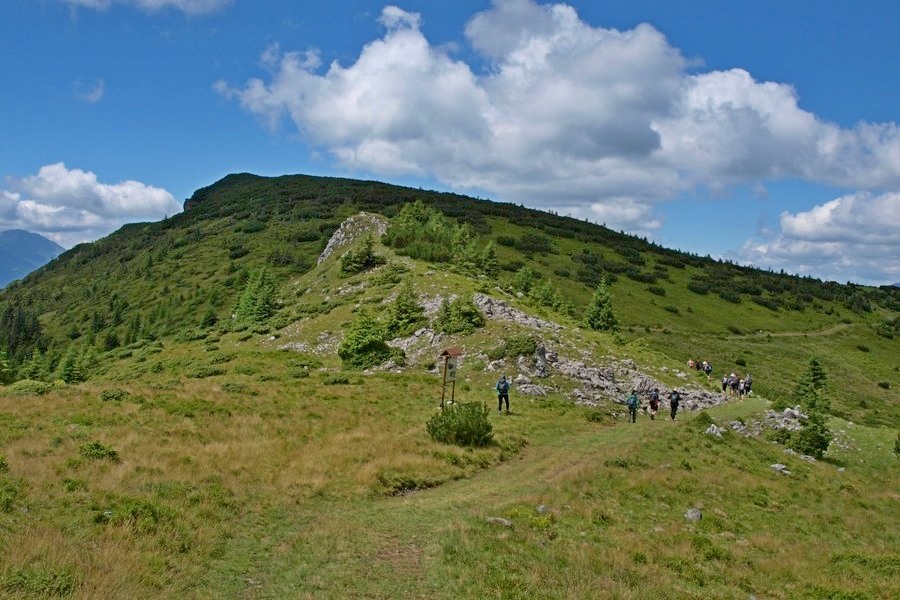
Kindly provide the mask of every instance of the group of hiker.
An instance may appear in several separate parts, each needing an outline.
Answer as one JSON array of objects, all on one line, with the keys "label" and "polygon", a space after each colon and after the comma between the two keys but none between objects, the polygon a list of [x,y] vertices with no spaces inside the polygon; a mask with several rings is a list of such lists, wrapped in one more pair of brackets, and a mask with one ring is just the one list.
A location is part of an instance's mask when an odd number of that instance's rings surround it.
[{"label": "group of hiker", "polygon": [[[629,410],[629,421],[634,423],[639,409],[643,408],[653,421],[654,421],[660,407],[660,397],[658,388],[654,388],[649,395],[648,407],[643,407],[640,399],[637,394],[636,389],[633,388],[626,399],[626,405]],[[677,389],[672,389],[668,395],[671,420],[676,420],[676,416],[681,400],[680,394]]]},{"label": "group of hiker", "polygon": [[[648,399],[648,405],[644,407],[634,387],[627,397],[625,403],[629,410],[629,419],[632,423],[636,422],[636,416],[639,409],[643,409],[654,421],[660,409],[661,400],[658,388],[654,388],[650,393]],[[722,393],[741,398],[751,393],[753,379],[749,373],[742,377],[733,372],[722,376]],[[510,414],[509,401],[509,395],[510,383],[506,375],[502,375],[495,386],[498,396],[498,413],[502,413],[505,405],[506,413]],[[672,389],[667,396],[670,410],[670,417],[674,422],[681,400],[680,394],[677,389]],[[706,373],[708,378],[713,369],[708,361],[696,361],[689,359],[688,364],[690,368],[695,368]]]},{"label": "group of hiker", "polygon": [[732,397],[738,397],[742,399],[745,395],[749,395],[752,391],[752,385],[753,381],[752,376],[748,373],[742,377],[733,372],[729,375],[723,375],[722,382],[722,394],[728,394]]}]

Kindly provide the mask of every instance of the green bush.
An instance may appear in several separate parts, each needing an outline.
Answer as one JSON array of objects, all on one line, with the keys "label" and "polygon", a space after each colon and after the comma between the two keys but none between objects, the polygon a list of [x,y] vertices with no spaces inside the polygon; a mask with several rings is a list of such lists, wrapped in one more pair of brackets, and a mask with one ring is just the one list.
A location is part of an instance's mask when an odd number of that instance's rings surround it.
[{"label": "green bush", "polygon": [[42,395],[48,393],[53,387],[49,384],[41,381],[37,381],[29,379],[24,379],[11,384],[6,391],[6,395],[17,396]]},{"label": "green bush", "polygon": [[883,389],[890,389],[890,382],[878,382],[877,386]]},{"label": "green bush", "polygon": [[3,473],[8,472],[9,468],[8,462],[6,456],[4,455],[0,455],[0,473]]},{"label": "green bush", "polygon": [[820,412],[811,412],[803,428],[797,431],[793,432],[786,445],[797,452],[817,458],[821,458],[827,450],[834,435],[827,428],[824,417]]},{"label": "green bush", "polygon": [[493,443],[493,437],[492,426],[488,418],[489,410],[484,403],[457,403],[447,405],[427,422],[426,429],[429,435],[438,442],[463,446],[487,446]]},{"label": "green bush", "polygon": [[0,513],[8,513],[12,511],[17,497],[19,493],[19,487],[17,483],[4,479],[0,479]]},{"label": "green bush", "polygon": [[384,341],[385,334],[378,322],[363,308],[357,315],[340,344],[338,348],[338,355],[341,359],[345,368],[358,369],[366,369],[382,363],[389,359],[392,355],[392,350]]},{"label": "green bush", "polygon": [[362,240],[360,247],[356,250],[349,250],[341,256],[341,263],[340,270],[343,275],[350,275],[361,273],[386,263],[386,259],[384,257],[374,253],[373,246],[373,240],[371,235],[366,235]]},{"label": "green bush", "polygon": [[77,586],[74,575],[68,570],[55,571],[45,568],[29,568],[2,575],[0,579],[0,591],[4,591],[16,597],[27,597],[42,598],[63,597],[71,595],[75,590]]},{"label": "green bush", "polygon": [[80,445],[79,450],[80,454],[86,458],[93,460],[100,460],[107,459],[113,462],[117,462],[120,460],[118,452],[112,448],[98,441],[93,441]]},{"label": "green bush", "polygon": [[487,351],[487,355],[490,360],[498,360],[507,357],[515,358],[521,356],[531,356],[536,352],[537,346],[537,342],[531,335],[525,334],[521,334],[508,337],[503,340],[500,345]]},{"label": "green bush", "polygon": [[434,328],[445,334],[462,333],[471,333],[484,325],[484,319],[472,300],[459,297],[451,301],[444,299],[435,319]]},{"label": "green bush", "polygon": [[116,388],[112,388],[114,389],[105,390],[101,393],[100,397],[101,401],[120,401],[129,397],[130,395],[128,391]]}]

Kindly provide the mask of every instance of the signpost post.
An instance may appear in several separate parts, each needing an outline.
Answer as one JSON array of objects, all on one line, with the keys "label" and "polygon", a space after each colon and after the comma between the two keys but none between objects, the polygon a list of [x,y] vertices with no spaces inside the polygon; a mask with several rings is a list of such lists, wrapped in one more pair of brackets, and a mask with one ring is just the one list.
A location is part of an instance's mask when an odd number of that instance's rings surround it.
[{"label": "signpost post", "polygon": [[455,398],[455,383],[457,372],[457,359],[462,353],[461,349],[454,347],[443,351],[441,355],[444,359],[442,388],[441,401],[440,407],[443,408],[445,404],[446,389],[448,382],[451,386],[451,394],[450,403],[454,402]]}]

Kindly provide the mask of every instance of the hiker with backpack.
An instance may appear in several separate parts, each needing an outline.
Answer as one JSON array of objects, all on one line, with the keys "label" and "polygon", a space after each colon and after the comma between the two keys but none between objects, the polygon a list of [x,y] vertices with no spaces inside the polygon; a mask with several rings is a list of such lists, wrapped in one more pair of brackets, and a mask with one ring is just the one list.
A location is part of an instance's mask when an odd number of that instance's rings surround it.
[{"label": "hiker with backpack", "polygon": [[636,416],[640,403],[640,401],[636,393],[636,389],[632,389],[630,394],[626,399],[626,405],[629,410],[630,423],[636,423]]},{"label": "hiker with backpack", "polygon": [[676,420],[676,415],[680,402],[680,396],[677,390],[673,389],[669,395],[670,408],[671,420]]},{"label": "hiker with backpack", "polygon": [[749,397],[751,393],[752,389],[752,377],[748,372],[744,380],[744,389],[747,396]]},{"label": "hiker with backpack", "polygon": [[498,394],[498,414],[502,413],[503,403],[506,402],[506,413],[510,414],[509,403],[509,396],[508,394],[510,386],[505,374],[504,376],[503,374],[496,384],[496,390]]},{"label": "hiker with backpack", "polygon": [[648,413],[651,419],[654,420],[659,408],[659,396],[658,389],[654,388],[650,395],[649,400],[649,409]]}]

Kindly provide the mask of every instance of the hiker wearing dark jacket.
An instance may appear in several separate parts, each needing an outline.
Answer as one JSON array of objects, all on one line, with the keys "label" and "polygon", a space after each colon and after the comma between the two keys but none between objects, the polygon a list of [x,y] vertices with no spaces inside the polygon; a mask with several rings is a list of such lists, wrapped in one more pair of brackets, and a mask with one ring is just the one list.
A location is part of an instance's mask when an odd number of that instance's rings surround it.
[{"label": "hiker wearing dark jacket", "polygon": [[670,393],[668,398],[669,398],[671,413],[671,420],[676,420],[676,415],[680,402],[680,396],[677,390],[673,389]]},{"label": "hiker wearing dark jacket", "polygon": [[649,397],[649,413],[651,420],[655,420],[655,417],[658,411],[660,401],[659,396],[658,389],[654,388]]},{"label": "hiker wearing dark jacket", "polygon": [[506,405],[506,413],[509,414],[509,382],[504,374],[496,384],[496,390],[498,394],[498,413],[502,412],[504,400]]}]

